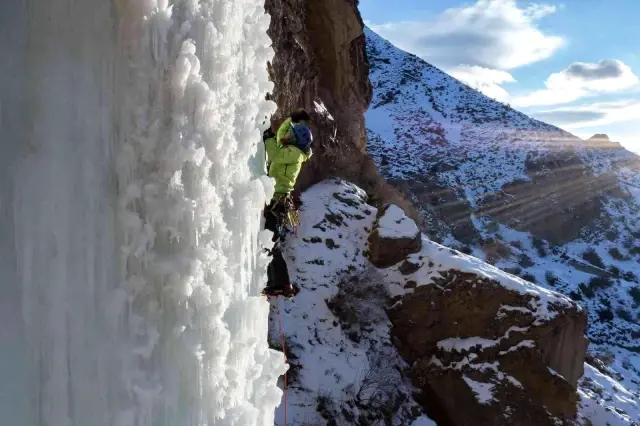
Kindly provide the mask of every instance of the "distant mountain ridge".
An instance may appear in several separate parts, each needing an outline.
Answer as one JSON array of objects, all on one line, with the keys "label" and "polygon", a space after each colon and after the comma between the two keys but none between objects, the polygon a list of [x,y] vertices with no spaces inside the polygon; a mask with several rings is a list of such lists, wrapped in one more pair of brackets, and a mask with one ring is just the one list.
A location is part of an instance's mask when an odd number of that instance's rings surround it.
[{"label": "distant mountain ridge", "polygon": [[[466,210],[492,212],[517,229],[531,231],[544,238],[562,243],[577,239],[583,230],[593,228],[594,220],[602,215],[604,207],[600,195],[626,198],[616,174],[621,171],[635,182],[640,168],[640,158],[616,144],[604,143],[602,137],[584,141],[559,128],[531,118],[474,90],[413,55],[403,52],[367,29],[366,33],[374,98],[366,117],[369,139],[369,151],[387,177],[411,186],[408,191],[417,196],[427,186],[431,193],[440,191],[447,202],[455,198],[467,204]],[[531,207],[523,211],[503,206],[515,206],[505,196],[531,205],[550,197],[554,201],[545,208],[551,208],[557,220],[551,222],[531,216]],[[421,200],[427,217],[437,220],[441,215],[437,206],[443,203],[430,195],[429,200]],[[460,241],[473,241],[474,235],[468,224],[453,225],[452,234]],[[637,205],[635,199],[627,201]]]},{"label": "distant mountain ridge", "polygon": [[368,149],[384,176],[407,195],[419,209],[430,238],[483,259],[521,277],[569,295],[587,308],[589,313],[591,349],[593,353],[613,353],[615,371],[629,379],[637,391],[640,387],[640,284],[640,157],[600,134],[585,141],[560,128],[529,117],[480,93],[412,54],[402,51],[367,28],[365,32],[374,97],[365,116],[369,140]]}]

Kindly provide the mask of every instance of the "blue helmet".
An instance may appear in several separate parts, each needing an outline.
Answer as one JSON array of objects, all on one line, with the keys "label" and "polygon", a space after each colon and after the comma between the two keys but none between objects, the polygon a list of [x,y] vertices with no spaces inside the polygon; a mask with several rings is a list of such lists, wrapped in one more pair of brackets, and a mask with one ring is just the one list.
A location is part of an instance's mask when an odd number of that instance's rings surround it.
[{"label": "blue helmet", "polygon": [[292,124],[292,129],[295,140],[295,144],[299,149],[304,149],[308,148],[311,144],[313,140],[312,134],[310,130],[306,125],[302,124]]}]

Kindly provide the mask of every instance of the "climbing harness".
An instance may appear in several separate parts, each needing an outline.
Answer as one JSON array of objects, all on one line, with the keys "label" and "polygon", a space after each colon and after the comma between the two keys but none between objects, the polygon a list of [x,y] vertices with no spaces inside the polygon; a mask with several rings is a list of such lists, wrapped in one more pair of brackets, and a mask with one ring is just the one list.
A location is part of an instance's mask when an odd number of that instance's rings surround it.
[{"label": "climbing harness", "polygon": [[[286,350],[285,341],[282,324],[280,312],[279,301],[279,296],[272,296],[266,295],[267,299],[271,306],[271,298],[276,298],[276,310],[278,321],[280,340],[281,345],[285,364],[288,364],[288,360],[286,354]],[[283,383],[284,415],[284,426],[288,425],[287,424],[287,373],[285,372],[283,376]]]},{"label": "climbing harness", "polygon": [[275,215],[278,219],[279,232],[282,234],[283,228],[287,227],[293,231],[298,238],[298,228],[300,221],[299,211],[291,196],[287,195],[277,199],[269,209],[269,213]]}]

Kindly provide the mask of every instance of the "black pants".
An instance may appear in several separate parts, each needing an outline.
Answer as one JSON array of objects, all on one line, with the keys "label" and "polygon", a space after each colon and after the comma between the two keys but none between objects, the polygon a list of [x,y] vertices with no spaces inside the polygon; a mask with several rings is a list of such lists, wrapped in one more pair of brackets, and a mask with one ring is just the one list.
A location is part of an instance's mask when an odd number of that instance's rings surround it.
[{"label": "black pants", "polygon": [[285,209],[283,202],[272,201],[270,205],[265,210],[265,228],[274,233],[272,240],[275,246],[270,251],[272,258],[267,270],[268,276],[267,287],[279,289],[286,287],[290,285],[290,280],[287,265],[282,253],[282,245],[285,236],[283,232]]}]

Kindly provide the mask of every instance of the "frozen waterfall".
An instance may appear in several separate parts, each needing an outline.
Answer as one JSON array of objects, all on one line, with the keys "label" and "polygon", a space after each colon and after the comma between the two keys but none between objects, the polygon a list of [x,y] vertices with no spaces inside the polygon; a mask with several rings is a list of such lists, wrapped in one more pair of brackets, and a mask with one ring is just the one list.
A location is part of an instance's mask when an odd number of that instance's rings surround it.
[{"label": "frozen waterfall", "polygon": [[262,0],[4,0],[0,1],[0,221],[0,424],[16,426],[136,426],[273,425],[273,412],[282,395],[275,382],[285,369],[281,355],[267,348],[268,303],[258,294],[264,283],[266,262],[260,246],[270,238],[261,231],[260,213],[273,185],[264,175],[259,140],[261,123],[276,107],[263,99],[270,88],[265,64],[273,54],[266,32],[269,22]]}]

